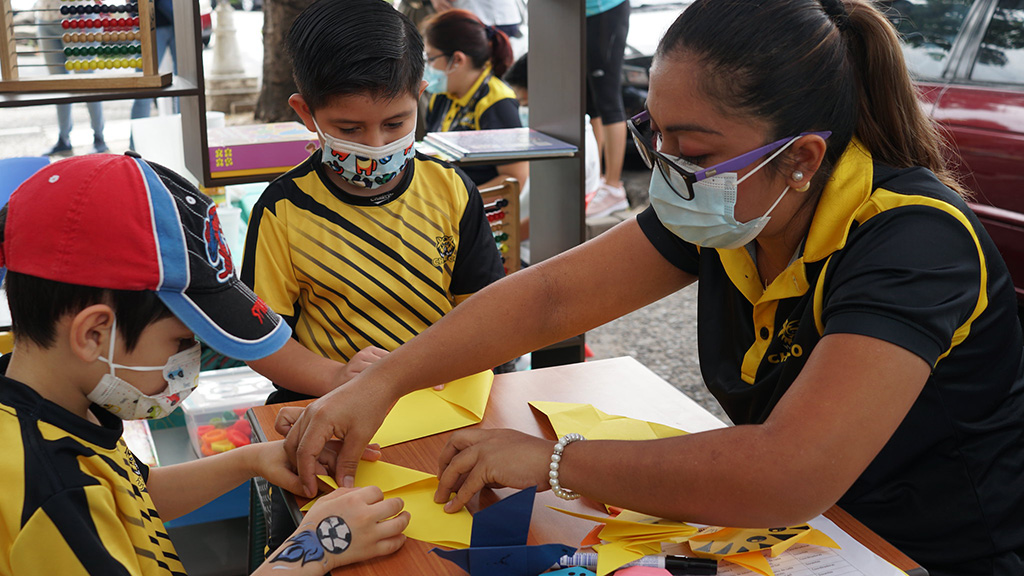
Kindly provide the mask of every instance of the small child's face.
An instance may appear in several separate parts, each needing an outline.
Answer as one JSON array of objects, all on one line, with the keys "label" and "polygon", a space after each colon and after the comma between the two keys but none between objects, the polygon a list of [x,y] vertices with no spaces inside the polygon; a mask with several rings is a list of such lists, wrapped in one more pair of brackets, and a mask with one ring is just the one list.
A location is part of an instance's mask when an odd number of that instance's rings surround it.
[{"label": "small child's face", "polygon": [[327,134],[351,142],[374,147],[380,147],[405,137],[415,128],[417,109],[417,97],[409,93],[403,93],[391,100],[375,99],[365,94],[357,94],[337,97],[331,100],[329,104],[315,111],[313,115],[321,129]]},{"label": "small child's face", "polygon": [[[172,355],[190,348],[196,344],[194,334],[179,320],[173,316],[153,322],[143,330],[134,348],[130,353],[126,352],[121,338],[115,342],[114,362],[126,366],[163,366]],[[160,371],[136,371],[117,368],[116,375],[131,384],[144,394],[149,395],[158,394],[167,388],[167,382]]]}]

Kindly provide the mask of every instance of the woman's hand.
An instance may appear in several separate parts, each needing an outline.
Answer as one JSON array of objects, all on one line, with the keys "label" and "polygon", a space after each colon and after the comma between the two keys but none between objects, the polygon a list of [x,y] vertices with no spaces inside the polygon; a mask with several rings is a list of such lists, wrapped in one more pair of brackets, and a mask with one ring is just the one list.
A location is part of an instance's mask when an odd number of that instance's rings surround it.
[{"label": "woman's hand", "polygon": [[319,498],[306,515],[295,533],[271,555],[261,569],[290,568],[301,569],[309,563],[315,563],[320,566],[318,574],[327,572],[338,566],[346,565],[395,552],[404,544],[406,537],[402,533],[409,523],[410,514],[402,511],[404,504],[400,498],[383,499],[383,492],[375,486],[355,489],[341,488]]},{"label": "woman's hand", "polygon": [[555,442],[513,430],[503,429],[482,430],[470,429],[455,432],[442,451],[439,460],[439,485],[435,495],[435,502],[442,503],[447,501],[454,492],[456,497],[445,505],[445,512],[454,513],[463,508],[473,496],[485,487],[509,487],[521,489],[534,486],[541,490],[549,489],[548,476],[550,460]]},{"label": "woman's hand", "polygon": [[[397,398],[391,398],[383,386],[357,382],[357,379],[336,389],[308,405],[301,413],[291,412],[284,416],[279,415],[275,428],[288,428],[285,449],[294,463],[303,486],[305,495],[311,497],[316,494],[315,475],[324,458],[330,459],[334,453],[334,464],[326,467],[334,470],[334,477],[342,487],[352,487],[357,466],[366,451],[368,442],[379,428]],[[341,439],[330,445],[334,438]]]},{"label": "woman's hand", "polygon": [[[284,440],[261,443],[251,445],[250,466],[252,471],[251,475],[265,478],[268,482],[295,494],[304,494],[303,486],[291,463],[285,450]],[[320,475],[331,475],[337,459],[337,453],[341,445],[341,441],[330,441],[324,448],[316,461],[315,474]],[[380,459],[381,453],[378,444],[371,444],[364,449],[362,460],[375,461]]]}]

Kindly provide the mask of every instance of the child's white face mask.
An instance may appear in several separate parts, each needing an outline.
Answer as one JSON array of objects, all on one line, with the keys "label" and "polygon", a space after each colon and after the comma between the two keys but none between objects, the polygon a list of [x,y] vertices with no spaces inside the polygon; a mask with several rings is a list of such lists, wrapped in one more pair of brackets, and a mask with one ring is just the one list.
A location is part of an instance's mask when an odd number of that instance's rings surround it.
[{"label": "child's white face mask", "polygon": [[393,180],[404,168],[408,162],[415,154],[415,122],[411,131],[404,137],[379,147],[367,146],[337,138],[325,133],[313,119],[314,125],[324,142],[321,159],[323,164],[347,182],[355,186],[368,189],[375,189]]},{"label": "child's white face mask", "polygon": [[[98,358],[107,363],[110,369],[109,374],[104,374],[96,388],[88,394],[87,398],[123,420],[156,419],[169,415],[198,385],[198,378],[201,366],[201,347],[198,342],[188,349],[170,356],[164,366],[129,366],[112,363],[116,333],[116,320],[111,330],[111,334],[108,358],[102,356]],[[114,375],[115,368],[136,371],[161,371],[168,386],[157,395],[146,395],[126,381]]]}]

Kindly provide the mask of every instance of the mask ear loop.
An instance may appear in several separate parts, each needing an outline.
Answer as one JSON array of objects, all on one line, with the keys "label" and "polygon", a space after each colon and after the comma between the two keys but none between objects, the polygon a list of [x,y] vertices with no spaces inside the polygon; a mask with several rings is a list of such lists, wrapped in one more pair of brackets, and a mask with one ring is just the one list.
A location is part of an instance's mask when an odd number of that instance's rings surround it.
[{"label": "mask ear loop", "polygon": [[[737,186],[768,163],[778,156],[797,140],[799,136],[793,138],[756,167],[750,172],[737,181]],[[775,208],[790,189],[790,186],[787,185],[783,191],[768,210],[761,218],[768,217]]]},{"label": "mask ear loop", "polygon": [[115,365],[112,360],[115,346],[115,341],[117,332],[116,325],[116,314],[112,322],[112,326],[110,336],[110,341],[108,353],[109,358],[104,358],[102,355],[97,358],[108,364],[110,370],[109,374],[114,377],[115,373]]},{"label": "mask ear loop", "polygon": [[741,178],[737,180],[737,185],[741,183],[758,171],[764,166],[773,160],[783,152],[791,145],[801,137],[799,136],[793,138],[765,160],[759,164],[750,172]]}]

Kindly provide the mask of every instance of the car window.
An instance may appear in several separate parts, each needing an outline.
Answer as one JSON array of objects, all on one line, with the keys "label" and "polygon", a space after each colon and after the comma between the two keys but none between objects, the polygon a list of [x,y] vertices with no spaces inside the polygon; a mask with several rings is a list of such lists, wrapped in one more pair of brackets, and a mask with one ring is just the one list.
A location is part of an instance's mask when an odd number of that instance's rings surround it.
[{"label": "car window", "polygon": [[956,38],[974,0],[893,0],[880,3],[887,16],[897,29],[902,39],[904,54],[908,68],[915,77],[923,79],[940,79],[946,66],[953,43]]},{"label": "car window", "polygon": [[1000,0],[987,28],[971,73],[971,80],[1005,83],[1024,84],[1024,0]]}]

